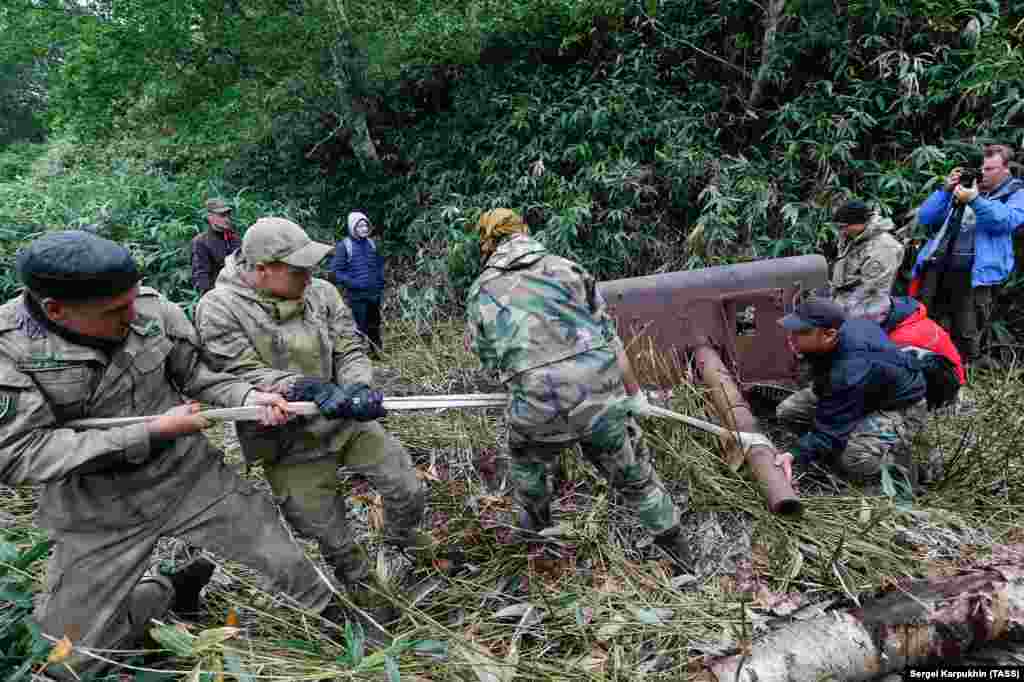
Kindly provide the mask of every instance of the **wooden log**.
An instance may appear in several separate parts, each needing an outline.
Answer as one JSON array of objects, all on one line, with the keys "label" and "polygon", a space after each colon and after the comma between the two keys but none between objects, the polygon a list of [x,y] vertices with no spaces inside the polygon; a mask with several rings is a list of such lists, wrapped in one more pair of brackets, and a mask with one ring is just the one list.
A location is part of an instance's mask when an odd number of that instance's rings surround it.
[{"label": "wooden log", "polygon": [[961,658],[969,650],[982,644],[1008,638],[1018,640],[1024,638],[1024,567],[1018,564],[1006,564],[979,569],[947,579],[914,582],[906,589],[864,604],[862,608],[832,611],[815,618],[795,622],[771,632],[754,643],[749,655],[732,655],[708,660],[697,678],[710,682],[766,682],[822,679],[867,680],[883,674],[900,671],[909,665],[920,665],[935,660],[949,661]]}]

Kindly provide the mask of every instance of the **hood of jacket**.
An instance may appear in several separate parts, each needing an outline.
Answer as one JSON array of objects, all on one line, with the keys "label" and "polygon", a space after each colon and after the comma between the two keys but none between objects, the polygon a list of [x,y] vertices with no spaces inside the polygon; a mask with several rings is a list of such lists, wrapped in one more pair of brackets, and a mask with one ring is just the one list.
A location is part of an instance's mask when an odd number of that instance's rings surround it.
[{"label": "hood of jacket", "polygon": [[858,235],[850,239],[846,240],[846,244],[856,244],[865,242],[883,233],[892,233],[895,229],[895,223],[889,218],[883,217],[877,213],[873,213],[863,231]]},{"label": "hood of jacket", "polygon": [[926,306],[913,298],[904,296],[900,297],[891,297],[892,307],[883,327],[888,333],[905,322],[915,322],[926,317],[927,311]]},{"label": "hood of jacket", "polygon": [[370,227],[367,236],[368,237],[373,233],[372,224],[363,212],[349,212],[347,219],[347,225],[348,235],[353,239],[362,239],[355,233],[355,228],[360,222],[365,221]]},{"label": "hood of jacket", "polygon": [[504,271],[513,270],[529,267],[541,259],[548,255],[546,248],[539,242],[526,235],[520,234],[503,241],[487,261],[485,269],[495,269]]}]

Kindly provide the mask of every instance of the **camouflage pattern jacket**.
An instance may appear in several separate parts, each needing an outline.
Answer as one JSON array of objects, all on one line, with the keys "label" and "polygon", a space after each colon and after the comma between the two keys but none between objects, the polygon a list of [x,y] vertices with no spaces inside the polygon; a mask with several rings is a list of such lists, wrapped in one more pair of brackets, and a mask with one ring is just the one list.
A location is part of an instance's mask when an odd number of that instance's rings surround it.
[{"label": "camouflage pattern jacket", "polygon": [[240,406],[253,386],[229,375],[213,372],[200,358],[196,332],[181,310],[154,290],[143,286],[136,301],[137,316],[125,341],[109,354],[71,342],[44,327],[29,314],[22,297],[0,306],[0,481],[8,485],[43,484],[39,508],[41,525],[50,529],[94,532],[148,524],[168,513],[210,468],[219,466],[219,455],[201,433],[152,444],[145,424],[103,429],[74,430],[63,426],[66,421],[89,417],[122,417],[159,414],[184,402],[182,395],[223,406]]},{"label": "camouflage pattern jacket", "polygon": [[575,262],[548,253],[543,245],[527,236],[518,235],[501,243],[470,290],[467,302],[467,345],[477,354],[484,368],[495,373],[503,384],[526,371],[568,359],[594,349],[620,346],[614,321],[609,315],[594,278]]},{"label": "camouflage pattern jacket", "polygon": [[869,319],[880,324],[886,319],[890,309],[890,295],[893,284],[903,259],[904,247],[891,233],[895,226],[890,219],[873,214],[863,232],[850,239],[840,237],[838,256],[834,264],[831,282],[834,300],[845,308],[848,317]]},{"label": "camouflage pattern jacket", "polygon": [[[352,314],[333,285],[315,277],[306,289],[303,299],[292,301],[269,296],[252,288],[241,279],[235,255],[228,257],[215,287],[200,300],[195,315],[204,357],[214,367],[259,386],[283,386],[301,376],[319,377],[340,384],[373,383],[372,365],[365,353]],[[270,430],[244,425],[238,431],[244,454],[251,461],[287,451],[293,461],[310,461],[326,455],[332,446],[331,440],[349,425],[348,420],[331,420],[318,417],[297,419],[282,427]]]}]

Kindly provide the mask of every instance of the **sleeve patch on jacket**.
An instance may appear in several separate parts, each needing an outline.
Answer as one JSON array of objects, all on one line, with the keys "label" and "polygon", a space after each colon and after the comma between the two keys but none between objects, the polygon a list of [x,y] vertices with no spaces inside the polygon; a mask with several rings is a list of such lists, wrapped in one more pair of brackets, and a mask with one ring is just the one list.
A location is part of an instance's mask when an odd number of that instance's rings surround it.
[{"label": "sleeve patch on jacket", "polygon": [[13,391],[2,391],[0,394],[0,425],[6,424],[13,419],[16,413],[17,399],[17,393]]}]

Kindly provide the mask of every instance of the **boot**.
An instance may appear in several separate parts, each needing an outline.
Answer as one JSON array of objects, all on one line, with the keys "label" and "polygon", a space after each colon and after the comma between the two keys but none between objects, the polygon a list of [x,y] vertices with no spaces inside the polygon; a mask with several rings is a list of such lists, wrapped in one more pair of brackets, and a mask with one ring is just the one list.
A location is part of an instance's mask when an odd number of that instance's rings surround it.
[{"label": "boot", "polygon": [[352,630],[361,630],[366,641],[372,648],[383,648],[389,646],[393,639],[386,629],[384,629],[382,619],[373,610],[361,609],[354,609],[335,603],[331,603],[320,613],[321,617],[333,624],[325,629],[325,633],[329,638],[336,639],[340,636],[335,628],[339,628],[342,633],[346,632],[346,626],[351,625]]},{"label": "boot", "polygon": [[679,569],[678,573],[693,573],[693,560],[688,540],[684,537],[680,527],[676,526],[655,537],[654,543],[664,551]]},{"label": "boot", "polygon": [[166,575],[174,588],[174,597],[170,609],[179,617],[188,620],[195,620],[199,615],[199,602],[201,590],[209,583],[216,566],[213,562],[205,558],[200,557],[181,569]]},{"label": "boot", "polygon": [[371,573],[369,556],[364,548],[358,545],[351,546],[326,558],[333,568],[335,579],[345,585],[354,585],[366,580]]}]

